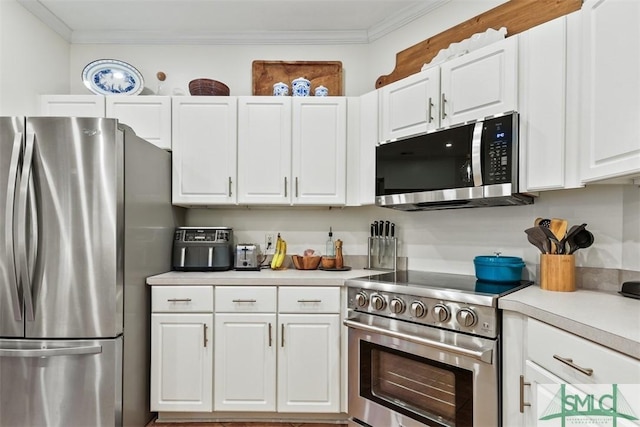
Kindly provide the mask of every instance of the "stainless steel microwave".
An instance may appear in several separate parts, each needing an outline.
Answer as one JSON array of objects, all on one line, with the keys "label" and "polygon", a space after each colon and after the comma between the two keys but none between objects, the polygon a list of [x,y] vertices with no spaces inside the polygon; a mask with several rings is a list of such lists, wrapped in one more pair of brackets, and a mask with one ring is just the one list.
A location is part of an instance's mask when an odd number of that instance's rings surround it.
[{"label": "stainless steel microwave", "polygon": [[518,186],[518,165],[519,161],[518,138],[518,114],[514,112],[382,144],[376,146],[376,205],[406,211],[532,204],[534,199],[531,195],[520,192]]}]

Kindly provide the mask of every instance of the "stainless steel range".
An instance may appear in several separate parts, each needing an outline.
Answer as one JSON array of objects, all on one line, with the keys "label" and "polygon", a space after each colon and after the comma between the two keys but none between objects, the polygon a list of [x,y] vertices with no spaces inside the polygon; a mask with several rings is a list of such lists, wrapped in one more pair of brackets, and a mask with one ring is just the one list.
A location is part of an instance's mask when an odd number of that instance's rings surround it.
[{"label": "stainless steel range", "polygon": [[499,394],[500,390],[500,315],[497,305],[498,298],[532,284],[527,281],[499,284],[478,281],[474,276],[408,271],[398,271],[347,280],[349,314],[344,322],[349,329],[349,410],[351,426],[392,427],[453,426],[500,426]]}]

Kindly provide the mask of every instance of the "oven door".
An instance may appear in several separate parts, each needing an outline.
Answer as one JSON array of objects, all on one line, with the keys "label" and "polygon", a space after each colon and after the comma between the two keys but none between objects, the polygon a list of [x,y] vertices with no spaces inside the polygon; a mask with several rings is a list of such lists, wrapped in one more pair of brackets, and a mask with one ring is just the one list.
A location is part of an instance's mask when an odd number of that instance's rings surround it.
[{"label": "oven door", "polygon": [[349,329],[349,413],[353,422],[366,426],[381,427],[466,426],[499,426],[499,396],[498,341],[476,337],[430,327],[362,313],[355,313],[344,322]]}]

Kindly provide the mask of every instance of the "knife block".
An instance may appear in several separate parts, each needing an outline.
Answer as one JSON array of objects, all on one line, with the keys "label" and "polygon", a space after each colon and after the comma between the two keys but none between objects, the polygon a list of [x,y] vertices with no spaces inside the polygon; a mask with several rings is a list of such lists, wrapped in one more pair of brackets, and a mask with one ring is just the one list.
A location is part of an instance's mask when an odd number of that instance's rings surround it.
[{"label": "knife block", "polygon": [[540,286],[542,290],[565,292],[571,292],[576,290],[575,257],[573,255],[540,254]]},{"label": "knife block", "polygon": [[386,237],[380,236],[378,237],[368,237],[368,263],[367,268],[369,269],[397,271],[397,237]]}]

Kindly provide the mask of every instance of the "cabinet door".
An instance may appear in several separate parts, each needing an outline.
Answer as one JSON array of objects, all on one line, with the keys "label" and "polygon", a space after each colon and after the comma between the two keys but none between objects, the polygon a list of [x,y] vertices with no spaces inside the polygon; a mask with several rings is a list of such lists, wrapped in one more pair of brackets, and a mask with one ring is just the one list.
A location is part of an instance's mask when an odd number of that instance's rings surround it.
[{"label": "cabinet door", "polygon": [[357,97],[348,98],[348,113],[347,163],[347,206],[354,206],[371,205],[375,204],[375,147],[379,140],[378,120],[379,116],[379,89]]},{"label": "cabinet door", "polygon": [[290,204],[291,198],[291,97],[239,97],[238,106],[238,202],[244,204]]},{"label": "cabinet door", "polygon": [[580,109],[579,96],[579,87],[580,11],[539,25],[519,34],[520,90],[519,95],[520,131],[521,187],[522,191],[534,191],[575,188],[581,186],[578,175],[579,161],[578,151],[579,139],[579,120],[576,112]]},{"label": "cabinet door", "polygon": [[183,313],[177,314],[153,313],[151,323],[151,370],[150,405],[152,411],[195,411],[200,412],[212,410],[213,373],[213,345],[212,336],[213,314],[191,314]]},{"label": "cabinet door", "polygon": [[517,107],[517,36],[513,36],[441,64],[441,126],[448,126],[505,112],[514,111]]},{"label": "cabinet door", "polygon": [[43,95],[40,99],[40,116],[75,117],[105,117],[105,97],[100,95]]},{"label": "cabinet door", "polygon": [[313,315],[279,314],[278,369],[278,412],[340,412],[340,314]]},{"label": "cabinet door", "polygon": [[215,313],[215,341],[216,355],[215,359],[214,406],[215,411],[276,411],[276,314],[253,314]]},{"label": "cabinet door", "polygon": [[293,204],[330,205],[344,205],[346,201],[346,97],[293,97],[292,128],[292,162]]},{"label": "cabinet door", "polygon": [[132,97],[122,96],[110,96],[106,98],[106,117],[117,118],[120,122],[129,126],[135,131],[136,135],[150,142],[159,147],[171,151],[171,98],[166,96],[136,96]]},{"label": "cabinet door", "polygon": [[439,127],[440,89],[440,68],[433,67],[386,86],[380,89],[381,103],[380,107],[381,121],[381,141],[387,141],[398,138],[425,132]]},{"label": "cabinet door", "polygon": [[553,390],[557,388],[557,385],[565,383],[564,381],[543,368],[528,360],[525,363],[523,383],[520,392],[520,397],[524,404],[522,408],[524,412],[524,423],[525,427],[538,427],[540,424],[539,418],[543,410],[540,406],[548,402],[552,402],[554,393]]},{"label": "cabinet door", "polygon": [[236,204],[236,192],[237,126],[237,97],[188,97],[173,97],[173,115],[172,200],[175,205],[193,205]]},{"label": "cabinet door", "polygon": [[640,2],[625,0],[587,0],[582,7],[583,15],[584,64],[583,69],[583,140],[581,177],[585,182],[640,173],[640,129],[638,122],[640,107],[640,36]]}]

